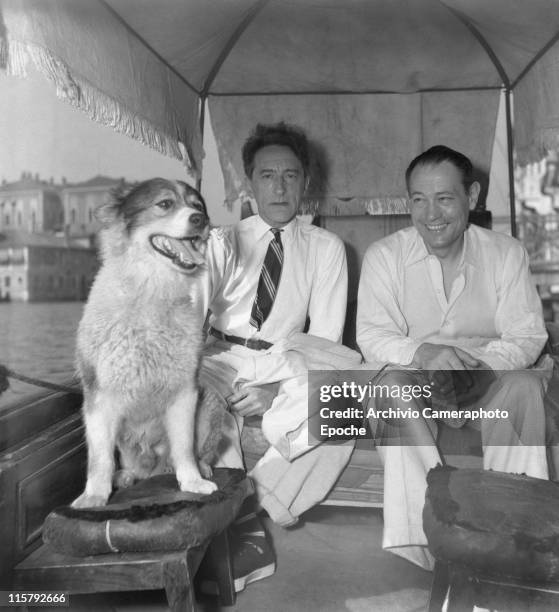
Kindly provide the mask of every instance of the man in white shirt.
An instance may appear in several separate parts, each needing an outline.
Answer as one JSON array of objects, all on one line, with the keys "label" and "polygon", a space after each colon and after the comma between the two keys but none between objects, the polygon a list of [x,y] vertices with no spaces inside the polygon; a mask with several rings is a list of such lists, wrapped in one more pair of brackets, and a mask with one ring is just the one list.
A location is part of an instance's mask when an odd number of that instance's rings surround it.
[{"label": "man in white shirt", "polygon": [[[229,423],[228,436],[231,443],[222,463],[234,467],[243,467],[239,440],[244,418],[262,416],[262,430],[271,446],[250,473],[259,506],[265,509],[274,521],[285,526],[295,523],[300,514],[325,497],[349,458],[352,445],[311,447],[308,438],[308,422],[305,340],[322,342],[329,347],[340,341],[344,324],[347,294],[347,266],[344,246],[339,238],[327,231],[296,219],[299,205],[309,179],[309,154],[306,136],[297,129],[282,123],[269,126],[259,125],[243,147],[244,166],[259,213],[230,227],[214,229],[208,248],[210,331],[203,371],[212,371],[212,381],[227,398],[235,422]],[[270,575],[275,570],[275,561],[261,525],[250,506],[244,505],[238,522],[233,564],[236,591],[241,590],[248,583]],[[308,319],[308,336],[302,336]]]},{"label": "man in white shirt", "polygon": [[[547,372],[523,370],[534,365],[546,340],[541,304],[530,277],[527,253],[516,239],[468,224],[468,211],[475,206],[481,188],[472,178],[472,163],[462,154],[443,146],[435,146],[413,159],[405,175],[413,225],[369,246],[363,262],[358,298],[357,340],[366,361],[378,368],[388,365],[377,377],[374,384],[427,384],[431,393],[450,408],[479,407],[509,411],[509,418],[482,419],[481,426],[484,468],[521,473],[541,478],[548,478],[544,441],[545,429],[543,398]],[[427,471],[442,460],[435,444],[437,426],[433,419],[420,417],[389,420],[371,419],[371,426],[382,445],[379,449],[385,462],[384,548],[430,570],[433,565],[422,526],[422,510],[425,496]],[[469,371],[462,381],[486,381],[490,369],[492,381],[483,388],[463,389],[447,371]],[[432,401],[423,396],[406,402],[403,408],[421,411]],[[376,397],[370,404],[381,409],[395,403]],[[467,418],[447,419],[450,426],[461,427]]]}]

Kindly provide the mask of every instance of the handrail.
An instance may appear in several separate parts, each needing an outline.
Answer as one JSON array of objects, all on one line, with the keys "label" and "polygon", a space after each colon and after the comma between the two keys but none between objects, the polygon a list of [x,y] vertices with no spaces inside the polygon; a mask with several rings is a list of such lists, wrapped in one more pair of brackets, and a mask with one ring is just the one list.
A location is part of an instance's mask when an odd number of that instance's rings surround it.
[{"label": "handrail", "polygon": [[[70,386],[53,383],[19,373],[16,372],[5,366],[0,363],[0,395],[9,388],[8,378],[13,378],[25,383],[45,388],[56,391],[60,391],[74,393],[81,393],[80,389],[74,386]],[[77,386],[80,383],[76,383]]]}]

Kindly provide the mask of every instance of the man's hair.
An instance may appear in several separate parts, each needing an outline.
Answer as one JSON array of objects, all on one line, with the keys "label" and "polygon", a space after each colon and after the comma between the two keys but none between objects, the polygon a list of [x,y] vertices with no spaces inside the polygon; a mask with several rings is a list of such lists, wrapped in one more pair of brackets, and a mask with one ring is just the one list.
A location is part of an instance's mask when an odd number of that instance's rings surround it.
[{"label": "man's hair", "polygon": [[289,147],[300,162],[306,176],[309,172],[309,166],[310,160],[308,140],[304,132],[298,127],[281,122],[269,125],[258,124],[253,132],[243,145],[242,152],[243,165],[246,176],[251,179],[254,169],[254,159],[257,152],[264,147],[274,145]]},{"label": "man's hair", "polygon": [[462,180],[465,190],[468,191],[473,181],[473,165],[469,158],[461,153],[443,145],[435,145],[422,153],[412,160],[407,169],[405,174],[406,186],[409,192],[410,177],[413,171],[417,166],[435,166],[447,161],[452,164],[462,173]]}]

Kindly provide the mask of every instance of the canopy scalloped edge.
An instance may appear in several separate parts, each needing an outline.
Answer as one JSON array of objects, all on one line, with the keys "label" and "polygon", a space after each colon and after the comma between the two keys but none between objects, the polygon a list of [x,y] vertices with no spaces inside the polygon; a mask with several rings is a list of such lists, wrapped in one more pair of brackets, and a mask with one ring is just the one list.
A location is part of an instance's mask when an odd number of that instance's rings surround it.
[{"label": "canopy scalloped edge", "polygon": [[16,40],[6,35],[0,38],[0,68],[10,76],[26,77],[28,62],[30,58],[37,70],[55,85],[57,97],[86,113],[92,120],[112,128],[116,131],[134,139],[162,154],[179,159],[184,163],[188,172],[193,174],[194,167],[183,143],[162,132],[146,119],[125,109],[120,103],[78,76],[73,74],[67,65],[41,46]]},{"label": "canopy scalloped edge", "polygon": [[[303,215],[341,216],[366,215],[405,214],[409,213],[407,198],[403,196],[380,196],[375,198],[367,197],[341,198],[332,197],[316,198],[306,198],[300,203],[298,214]],[[226,200],[225,205],[231,211],[237,203],[248,205],[253,212],[257,210],[257,205],[255,200],[245,192],[241,192],[239,198],[233,201]]]},{"label": "canopy scalloped edge", "polygon": [[318,201],[316,204],[318,213],[325,216],[358,215],[367,215],[404,214],[409,212],[407,200],[406,196],[379,196],[375,197],[365,197],[343,198],[328,197]]}]

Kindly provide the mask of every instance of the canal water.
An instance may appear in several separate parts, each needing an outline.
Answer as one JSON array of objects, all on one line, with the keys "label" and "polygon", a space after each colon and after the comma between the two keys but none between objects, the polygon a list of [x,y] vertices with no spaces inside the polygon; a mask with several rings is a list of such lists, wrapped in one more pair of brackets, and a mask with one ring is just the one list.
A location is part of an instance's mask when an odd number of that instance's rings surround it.
[{"label": "canal water", "polygon": [[[68,382],[75,376],[74,359],[74,350],[77,327],[82,314],[84,302],[19,303],[0,303],[0,363],[21,374],[51,382]],[[36,393],[40,388],[10,379],[10,389],[0,396],[0,407],[30,393]]]}]

